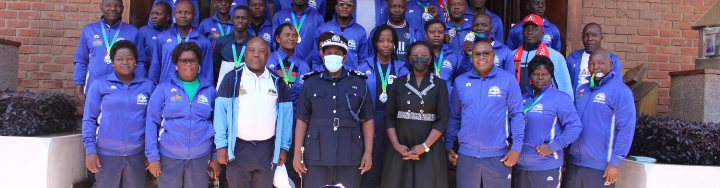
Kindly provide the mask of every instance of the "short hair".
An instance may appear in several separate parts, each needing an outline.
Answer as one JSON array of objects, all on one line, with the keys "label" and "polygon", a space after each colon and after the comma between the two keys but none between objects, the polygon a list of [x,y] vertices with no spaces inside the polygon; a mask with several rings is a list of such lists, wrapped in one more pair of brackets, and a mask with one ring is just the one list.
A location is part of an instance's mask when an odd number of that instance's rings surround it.
[{"label": "short hair", "polygon": [[202,54],[202,49],[194,42],[184,42],[180,44],[173,50],[172,55],[172,63],[177,64],[179,60],[179,56],[184,52],[187,51],[191,51],[195,53],[198,59],[198,64],[202,66],[202,59],[203,61]]},{"label": "short hair", "polygon": [[417,42],[413,42],[409,47],[408,52],[406,56],[408,64],[411,68],[412,67],[410,63],[411,63],[410,59],[412,55],[413,49],[414,47],[419,46],[424,46],[428,48],[431,56],[431,66],[428,67],[430,67],[429,70],[435,70],[435,66],[432,66],[436,63],[434,62],[436,57],[436,56],[433,50],[433,48],[431,48],[429,43],[425,41],[415,41]]},{"label": "short hair", "polygon": [[247,11],[249,13],[251,12],[250,8],[248,6],[242,5],[238,5],[240,6],[236,6],[233,10],[233,13],[239,9],[241,9]]},{"label": "short hair", "polygon": [[[286,27],[292,27],[290,28],[294,30],[294,26],[290,23],[283,23],[276,28],[274,32],[274,37],[279,37],[281,34],[282,30]],[[275,43],[274,47],[275,48],[271,50],[275,51],[278,50],[280,46],[280,41],[274,40],[274,38],[273,37],[274,45]]]},{"label": "short hair", "polygon": [[434,19],[432,19],[426,22],[426,25],[425,23],[424,28],[425,32],[427,32],[429,27],[431,26],[429,25],[435,24],[437,23],[442,24],[443,28],[446,28],[446,24],[442,21],[436,18]]},{"label": "short hair", "polygon": [[375,49],[375,54],[373,55],[377,56],[378,50],[377,42],[379,39],[380,35],[382,31],[389,30],[392,32],[392,36],[394,43],[394,47],[391,55],[392,59],[397,59],[397,56],[396,51],[398,48],[399,43],[398,45],[399,40],[397,32],[390,26],[386,24],[377,27],[374,33],[373,34],[372,39],[371,41],[373,49]]},{"label": "short hair", "polygon": [[528,77],[531,77],[531,74],[536,70],[542,67],[545,67],[553,78],[554,78],[554,65],[552,61],[549,57],[540,55],[537,55],[529,62],[528,67]]},{"label": "short hair", "polygon": [[599,24],[595,22],[593,22],[586,24],[583,28],[583,33],[586,27],[587,29],[587,27],[592,25],[597,26],[600,30],[601,35],[602,33],[602,28],[600,24],[599,26]]},{"label": "short hair", "polygon": [[137,63],[138,57],[138,51],[136,45],[130,41],[126,40],[121,40],[114,43],[110,50],[109,56],[111,57],[111,62],[114,62],[115,57],[116,53],[119,49],[126,48],[128,48],[132,53]]},{"label": "short hair", "polygon": [[164,7],[165,13],[166,14],[172,14],[173,10],[172,11],[172,6],[167,2],[162,1],[164,2],[159,2],[155,5],[160,5]]}]

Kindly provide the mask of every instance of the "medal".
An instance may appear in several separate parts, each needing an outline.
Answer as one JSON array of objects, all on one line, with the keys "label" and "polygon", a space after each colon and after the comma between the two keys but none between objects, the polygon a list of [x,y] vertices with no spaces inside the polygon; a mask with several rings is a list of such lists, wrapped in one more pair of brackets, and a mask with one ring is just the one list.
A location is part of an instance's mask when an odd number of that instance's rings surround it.
[{"label": "medal", "polygon": [[299,32],[298,34],[298,38],[297,43],[299,44],[302,40],[303,39],[299,36]]},{"label": "medal", "polygon": [[433,19],[433,16],[426,12],[424,13],[423,13],[422,17],[425,21],[429,21],[429,20]]},{"label": "medal", "polygon": [[475,36],[473,32],[469,33],[465,36],[465,41],[467,41],[474,42],[475,40]]},{"label": "medal", "polygon": [[452,29],[448,31],[448,35],[452,38],[454,38],[456,35],[456,30]]},{"label": "medal", "polygon": [[385,103],[387,100],[387,95],[386,93],[388,82],[391,76],[390,75],[392,64],[389,64],[385,73],[383,75],[383,71],[382,71],[380,62],[376,62],[377,70],[378,70],[381,81],[382,93],[379,97],[379,101],[383,103]]},{"label": "medal", "polygon": [[442,62],[444,58],[444,54],[442,53],[441,53],[438,60],[435,64],[434,66],[436,75],[437,77],[442,79],[441,75],[440,74],[440,70],[442,67],[443,62]]},{"label": "medal", "polygon": [[384,91],[379,97],[379,100],[383,103],[385,103],[387,100],[387,95]]},{"label": "medal", "polygon": [[111,64],[111,59],[109,55],[109,54],[105,56],[104,59],[105,63],[107,64]]},{"label": "medal", "polygon": [[235,66],[235,68],[238,68],[244,64],[241,60],[243,59],[246,46],[244,46],[242,47],[242,51],[240,55],[241,56],[237,56],[236,48],[236,44],[232,44],[232,49],[233,55]]},{"label": "medal", "polygon": [[290,61],[290,56],[288,56],[288,61],[291,62],[291,66],[290,64],[289,70],[286,71],[285,68],[284,63],[280,55],[279,50],[277,53],[277,57],[281,71],[282,71],[283,75],[282,74],[283,79],[288,86],[289,86],[289,82],[295,82],[296,80],[297,79],[293,79],[291,73],[292,75],[292,69],[294,68],[295,64],[295,62]]},{"label": "medal", "polygon": [[292,24],[296,31],[298,35],[298,39],[297,43],[300,43],[302,40],[300,36],[300,32],[307,14],[304,14],[301,19],[299,23],[297,21],[297,16],[294,11],[291,11]]},{"label": "medal", "polygon": [[103,37],[107,52],[106,56],[105,56],[104,60],[106,64],[111,64],[111,60],[110,56],[109,56],[112,45],[116,42],[122,27],[123,22],[120,22],[120,24],[118,28],[115,33],[114,37],[112,41],[108,41],[108,39],[104,24],[101,24],[101,30],[103,34]]}]

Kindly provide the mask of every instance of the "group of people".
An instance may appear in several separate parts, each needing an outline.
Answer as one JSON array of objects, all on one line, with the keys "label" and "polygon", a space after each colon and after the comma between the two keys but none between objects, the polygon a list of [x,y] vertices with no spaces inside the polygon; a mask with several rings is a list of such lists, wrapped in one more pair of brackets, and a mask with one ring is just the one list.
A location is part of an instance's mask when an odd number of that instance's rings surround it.
[{"label": "group of people", "polygon": [[[505,41],[502,20],[485,8],[486,0],[337,0],[334,15],[325,15],[325,0],[276,0],[272,15],[265,0],[214,0],[217,14],[198,23],[197,0],[155,0],[148,26],[139,29],[120,20],[124,8],[122,0],[103,0],[101,21],[84,26],[75,57],[75,78],[79,100],[85,103],[82,126],[87,169],[95,175],[99,187],[144,187],[146,171],[157,178],[159,187],[207,187],[210,179],[225,179],[230,187],[318,187],[341,184],[345,187],[448,187],[448,165],[456,166],[457,187],[606,187],[613,187],[618,178],[620,163],[627,155],[633,138],[636,115],[632,92],[621,80],[622,67],[617,56],[602,48],[602,27],[594,22],[584,26],[582,37],[584,48],[566,57],[557,51],[561,48],[559,29],[543,17],[546,0],[530,0],[526,6],[530,14],[512,28]],[[331,21],[324,22],[326,16],[332,16]]]}]

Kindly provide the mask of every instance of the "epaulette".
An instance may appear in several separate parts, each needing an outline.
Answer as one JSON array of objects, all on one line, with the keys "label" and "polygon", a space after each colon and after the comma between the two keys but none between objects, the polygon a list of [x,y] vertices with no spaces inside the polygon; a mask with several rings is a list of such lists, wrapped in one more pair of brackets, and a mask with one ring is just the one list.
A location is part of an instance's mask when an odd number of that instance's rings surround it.
[{"label": "epaulette", "polygon": [[317,75],[323,72],[317,71],[311,71],[313,72],[309,72],[301,76],[302,81],[303,80],[306,80],[311,77],[315,75]]},{"label": "epaulette", "polygon": [[348,73],[362,78],[365,79],[369,78],[363,73],[359,71],[355,70],[349,70]]}]

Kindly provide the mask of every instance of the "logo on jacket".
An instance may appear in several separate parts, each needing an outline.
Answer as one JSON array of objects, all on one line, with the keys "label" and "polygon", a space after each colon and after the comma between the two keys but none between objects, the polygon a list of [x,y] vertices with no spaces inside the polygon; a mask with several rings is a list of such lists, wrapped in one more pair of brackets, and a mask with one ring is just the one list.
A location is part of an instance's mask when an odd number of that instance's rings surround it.
[{"label": "logo on jacket", "polygon": [[211,28],[211,31],[216,31],[218,29],[214,28]]},{"label": "logo on jacket", "polygon": [[317,9],[316,4],[316,0],[311,0],[307,3],[311,6],[312,6],[312,7]]},{"label": "logo on jacket", "polygon": [[172,42],[172,39],[167,39],[166,42]]},{"label": "logo on jacket", "polygon": [[95,40],[96,39],[99,39],[99,35],[94,35]]},{"label": "logo on jacket", "polygon": [[115,86],[111,86],[110,89],[117,89],[117,87]]},{"label": "logo on jacket", "polygon": [[285,21],[290,21],[290,18],[286,18]]},{"label": "logo on jacket", "polygon": [[414,11],[413,10],[409,10],[409,13],[413,13]]},{"label": "logo on jacket", "polygon": [[547,181],[553,181],[554,179],[552,176],[548,176]]},{"label": "logo on jacket", "polygon": [[264,33],[263,35],[263,39],[268,42],[272,41],[271,40],[270,34],[268,33]]},{"label": "logo on jacket", "polygon": [[542,113],[543,109],[543,105],[541,104],[536,104],[530,111],[530,112],[541,113]]},{"label": "logo on jacket", "polygon": [[181,101],[182,100],[182,96],[178,94],[175,94],[171,96],[171,101],[173,102],[177,101]]},{"label": "logo on jacket", "polygon": [[471,83],[469,82],[468,83],[467,82],[465,86],[467,87],[470,87],[471,85]]},{"label": "logo on jacket", "polygon": [[352,50],[356,50],[356,44],[355,40],[349,40],[348,43],[349,48],[354,49]]},{"label": "logo on jacket", "polygon": [[203,94],[201,94],[198,99],[198,103],[202,104],[209,105],[209,101],[207,97]]},{"label": "logo on jacket", "polygon": [[496,66],[500,66],[499,61],[499,59],[497,55],[495,55],[494,60],[494,65]]},{"label": "logo on jacket", "polygon": [[176,92],[178,90],[176,88],[172,88],[170,92]]},{"label": "logo on jacket", "polygon": [[604,93],[600,93],[598,94],[597,94],[593,100],[593,102],[605,104],[606,97]]},{"label": "logo on jacket", "polygon": [[552,38],[549,34],[545,34],[543,37],[543,39],[542,39],[544,43],[549,44],[552,42]]},{"label": "logo on jacket", "polygon": [[444,68],[452,69],[452,65],[449,60],[444,60],[442,66]]},{"label": "logo on jacket", "polygon": [[139,94],[137,97],[137,103],[135,104],[140,105],[147,105],[147,100],[148,100],[146,96],[143,94]]},{"label": "logo on jacket", "polygon": [[270,68],[274,68],[276,66],[274,64],[270,64],[269,67]]},{"label": "logo on jacket", "polygon": [[277,97],[278,95],[277,91],[273,88],[272,88],[268,90],[268,93],[270,96]]},{"label": "logo on jacket", "polygon": [[512,175],[511,177],[511,173],[510,175],[509,173],[507,179],[511,179]]},{"label": "logo on jacket", "polygon": [[369,70],[367,70],[365,74],[368,75],[373,73]]},{"label": "logo on jacket", "polygon": [[410,33],[405,33],[404,37],[407,39],[410,39],[411,36]]},{"label": "logo on jacket", "polygon": [[155,40],[156,40],[156,38],[158,37],[154,36],[150,39]]},{"label": "logo on jacket", "polygon": [[489,89],[488,93],[488,97],[501,97],[501,91],[499,87],[497,86],[493,86]]},{"label": "logo on jacket", "polygon": [[125,40],[123,37],[119,37],[116,41],[117,42],[118,41]]}]

